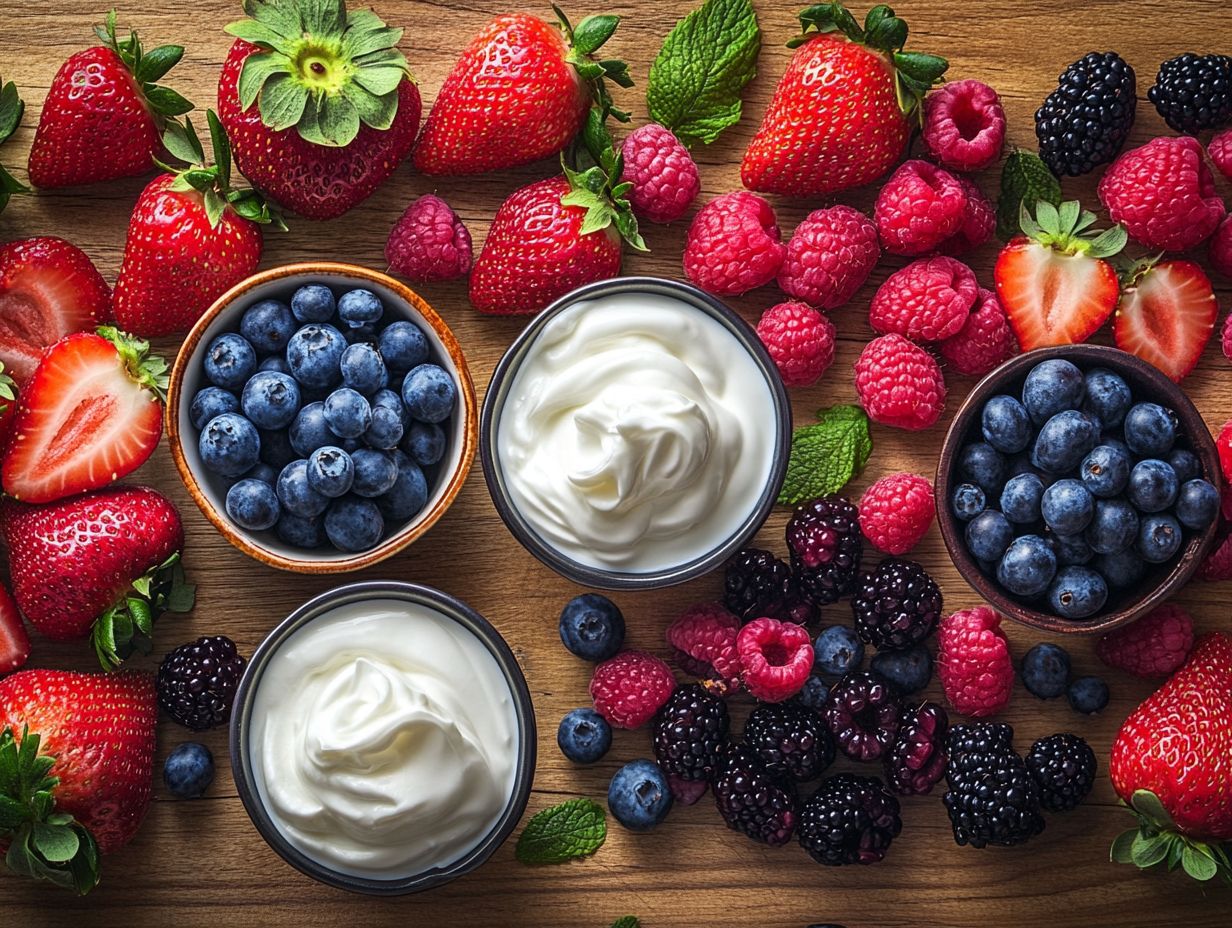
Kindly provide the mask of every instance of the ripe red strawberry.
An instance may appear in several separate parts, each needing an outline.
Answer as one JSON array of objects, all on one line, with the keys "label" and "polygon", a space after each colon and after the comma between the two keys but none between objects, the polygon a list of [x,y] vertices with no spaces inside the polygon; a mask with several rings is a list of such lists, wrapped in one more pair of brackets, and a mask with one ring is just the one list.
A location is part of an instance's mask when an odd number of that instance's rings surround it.
[{"label": "ripe red strawberry", "polygon": [[1020,218],[1023,234],[1012,239],[999,254],[994,271],[997,294],[1023,352],[1046,346],[1085,342],[1116,309],[1120,283],[1112,266],[1106,259],[1119,252],[1128,241],[1124,228],[1117,225],[1095,236],[1087,231],[1096,220],[1095,214],[1082,210],[1078,201],[1069,201],[1057,207],[1041,199],[1033,219],[1024,204]]},{"label": "ripe red strawberry", "polygon": [[1196,263],[1180,260],[1169,260],[1161,263],[1145,262],[1132,271],[1121,296],[1114,326],[1116,346],[1152,364],[1178,383],[1193,370],[1213,333],[1218,313],[1217,301],[1209,278]]},{"label": "ripe red strawberry", "polygon": [[185,49],[179,46],[163,46],[144,51],[135,31],[122,43],[116,35],[116,12],[109,12],[105,26],[95,28],[102,44],[71,55],[53,78],[30,151],[28,171],[31,183],[40,188],[73,186],[147,174],[154,168],[154,159],[162,156],[162,135],[168,119],[189,112],[194,106],[173,90],[156,84],[181,58]]},{"label": "ripe red strawberry", "polygon": [[597,61],[591,57],[615,32],[620,18],[607,15],[586,17],[574,29],[558,8],[559,27],[524,12],[496,16],[471,40],[446,78],[425,124],[412,156],[415,169],[428,175],[458,175],[500,170],[560,154],[581,129],[591,102],[610,104],[605,77],[626,88],[632,85],[625,63],[615,60]]},{"label": "ripe red strawberry", "polygon": [[1123,723],[1111,750],[1110,775],[1117,794],[1138,813],[1139,827],[1120,836],[1113,845],[1112,859],[1146,868],[1165,861],[1170,870],[1179,865],[1193,877],[1207,881],[1219,873],[1232,880],[1232,864],[1221,842],[1232,840],[1232,637],[1216,632],[1201,638],[1188,660],[1159,690],[1145,700]]},{"label": "ripe red strawberry", "polygon": [[102,665],[111,670],[136,650],[148,653],[153,621],[161,611],[183,612],[192,606],[192,589],[185,586],[179,556],[183,543],[183,529],[179,513],[171,502],[153,489],[133,486],[117,486],[54,503],[32,506],[9,500],[0,505],[0,528],[8,545],[14,597],[32,626],[49,638],[61,641],[91,636]]},{"label": "ripe red strawberry", "polygon": [[[7,862],[10,868],[84,895],[98,883],[99,853],[112,853],[127,844],[139,830],[150,800],[156,737],[157,705],[155,683],[151,674],[131,672],[109,675],[38,669],[21,671],[0,681],[0,770],[22,768],[27,775],[0,780],[0,793],[5,799],[6,816],[0,823],[0,840],[8,842]],[[34,799],[38,792],[47,793],[47,802]]]},{"label": "ripe red strawberry", "polygon": [[744,157],[740,172],[744,184],[749,190],[802,197],[816,197],[869,183],[886,173],[903,156],[911,131],[910,117],[917,116],[925,93],[945,72],[949,64],[938,56],[902,52],[909,28],[883,4],[870,9],[862,29],[840,2],[811,6],[800,14],[802,33],[787,44],[796,49],[761,124]]},{"label": "ripe red strawberry", "polygon": [[404,30],[389,28],[369,9],[348,12],[344,0],[290,0],[249,2],[243,5],[250,18],[231,23],[225,30],[237,38],[224,64],[218,87],[218,112],[233,144],[236,166],[259,191],[286,208],[314,221],[335,218],[370,196],[397,168],[412,149],[421,114],[421,98],[403,54],[396,48]]},{"label": "ripe red strawberry", "polygon": [[94,333],[78,333],[66,337],[46,352],[33,377],[23,389],[12,441],[0,467],[5,492],[25,502],[41,503],[101,487],[135,470],[150,456],[161,437],[167,366],[161,357],[147,355],[149,345],[106,326]]},{"label": "ripe red strawberry", "polygon": [[0,583],[0,675],[6,674],[23,666],[30,653],[30,641],[17,606],[7,588]]},{"label": "ripe red strawberry", "polygon": [[0,360],[19,383],[25,383],[33,373],[44,350],[72,332],[93,329],[110,319],[111,291],[86,254],[65,240],[53,236],[12,241],[0,246]]}]

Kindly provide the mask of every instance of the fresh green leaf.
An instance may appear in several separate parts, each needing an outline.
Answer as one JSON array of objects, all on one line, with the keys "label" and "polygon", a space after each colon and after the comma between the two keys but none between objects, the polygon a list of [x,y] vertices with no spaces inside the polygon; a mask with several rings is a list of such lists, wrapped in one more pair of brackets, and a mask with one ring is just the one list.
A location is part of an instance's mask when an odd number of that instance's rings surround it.
[{"label": "fresh green leaf", "polygon": [[516,848],[516,857],[524,863],[536,864],[559,863],[593,854],[606,840],[606,817],[603,808],[590,799],[578,798],[566,801],[537,813],[527,824],[519,838]]},{"label": "fresh green leaf", "polygon": [[304,134],[304,127],[300,125],[300,134],[309,141],[330,147],[344,147],[352,141],[359,132],[360,124],[358,109],[344,96],[330,96],[326,95],[318,100],[316,130],[311,137]]},{"label": "fresh green leaf", "polygon": [[17,827],[29,819],[29,814],[27,806],[6,794],[0,794],[0,834]]},{"label": "fresh green leaf", "polygon": [[868,418],[863,409],[853,405],[838,405],[819,411],[817,423],[797,428],[793,434],[792,445],[785,481],[778,500],[780,504],[793,505],[805,499],[837,492],[865,467],[872,450]]},{"label": "fresh green leaf", "polygon": [[627,915],[618,919],[612,924],[611,928],[640,928],[640,920],[635,916]]},{"label": "fresh green leaf", "polygon": [[1020,232],[1020,209],[1025,206],[1030,213],[1040,201],[1056,205],[1061,203],[1062,195],[1060,182],[1036,154],[1022,150],[1016,150],[1008,156],[1002,171],[1000,195],[997,212],[997,235],[1006,242]]},{"label": "fresh green leaf", "polygon": [[1212,879],[1218,874],[1218,866],[1215,860],[1208,854],[1204,853],[1194,845],[1186,843],[1182,852],[1181,861],[1184,871],[1192,878],[1204,882]]},{"label": "fresh green leaf", "polygon": [[1124,226],[1117,224],[1104,231],[1090,242],[1090,246],[1087,252],[1092,258],[1106,258],[1120,253],[1128,243],[1128,233]]},{"label": "fresh green leaf", "polygon": [[1132,863],[1132,845],[1139,832],[1137,828],[1122,831],[1114,840],[1110,850],[1110,860],[1116,863],[1127,864]]},{"label": "fresh green leaf", "polygon": [[617,15],[589,15],[581,21],[575,29],[572,42],[574,51],[581,55],[591,55],[610,39],[618,27],[620,19]]},{"label": "fresh green leaf", "polygon": [[245,59],[237,85],[238,94],[242,111],[248,110],[256,101],[264,83],[275,74],[290,75],[290,64],[285,56],[269,52],[256,52]]},{"label": "fresh green leaf", "polygon": [[254,19],[245,19],[230,23],[223,30],[234,37],[255,45],[281,50],[286,46],[286,38],[276,30],[266,24]]},{"label": "fresh green leaf", "polygon": [[273,130],[280,131],[297,125],[309,107],[310,97],[308,89],[294,79],[290,74],[277,73],[269,76],[263,84],[259,96],[259,106],[263,122]]},{"label": "fresh green leaf", "polygon": [[32,840],[35,848],[44,859],[52,863],[64,863],[72,859],[78,852],[80,845],[79,839],[73,828],[61,825],[53,825],[36,822],[32,828]]},{"label": "fresh green leaf", "polygon": [[1140,833],[1135,838],[1131,848],[1131,857],[1134,864],[1143,869],[1149,868],[1163,861],[1167,855],[1170,839],[1169,835],[1158,834],[1150,836],[1146,836]]},{"label": "fresh green leaf", "polygon": [[174,120],[168,122],[163,135],[163,145],[173,158],[191,165],[199,165],[204,163],[205,159],[204,151],[200,141],[193,128],[190,120],[185,120],[184,125]]},{"label": "fresh green leaf", "polygon": [[11,81],[0,86],[0,142],[7,140],[17,128],[24,113],[24,104],[20,97],[15,83]]},{"label": "fresh green leaf", "polygon": [[352,77],[352,81],[370,93],[378,96],[382,96],[396,91],[401,83],[407,77],[405,68],[388,64],[361,67],[357,69]]},{"label": "fresh green leaf", "polygon": [[1134,810],[1149,821],[1155,828],[1171,828],[1174,824],[1172,817],[1166,810],[1157,796],[1150,790],[1141,789],[1135,791],[1131,797],[1131,805]]},{"label": "fresh green leaf", "polygon": [[210,108],[206,113],[210,133],[214,164],[216,165],[218,182],[223,189],[229,189],[231,185],[231,177],[232,157],[230,143],[223,125],[215,112]]},{"label": "fresh green leaf", "polygon": [[194,109],[194,105],[173,89],[163,86],[154,85],[145,88],[145,95],[149,105],[162,116],[173,117],[184,115]]},{"label": "fresh green leaf", "polygon": [[362,123],[375,129],[383,131],[391,127],[396,115],[399,102],[397,89],[392,90],[383,95],[376,95],[354,82],[349,82],[344,85],[342,93],[353,105]]},{"label": "fresh green leaf", "polygon": [[184,48],[180,46],[168,45],[156,47],[141,58],[134,76],[137,81],[143,84],[155,83],[164,76],[183,58]]}]

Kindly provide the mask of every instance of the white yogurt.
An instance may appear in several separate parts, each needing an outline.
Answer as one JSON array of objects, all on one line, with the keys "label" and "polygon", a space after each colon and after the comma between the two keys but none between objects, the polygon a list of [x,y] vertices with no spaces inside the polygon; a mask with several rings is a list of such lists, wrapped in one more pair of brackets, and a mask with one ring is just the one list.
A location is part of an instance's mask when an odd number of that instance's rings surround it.
[{"label": "white yogurt", "polygon": [[576,304],[548,321],[522,358],[497,424],[497,454],[508,491],[519,513],[548,545],[582,565],[635,574],[670,569],[706,555],[740,528],[765,490],[772,470],[776,420],[773,394],[760,367],[739,340],[717,320],[683,300],[652,293],[612,294]]},{"label": "white yogurt", "polygon": [[340,605],[306,624],[284,640],[270,657],[254,693],[248,742],[258,794],[280,833],[303,854],[338,872],[367,878],[393,879],[452,864],[474,848],[492,829],[506,809],[514,788],[519,730],[512,693],[497,662],[483,642],[463,626],[428,607],[391,599]]}]

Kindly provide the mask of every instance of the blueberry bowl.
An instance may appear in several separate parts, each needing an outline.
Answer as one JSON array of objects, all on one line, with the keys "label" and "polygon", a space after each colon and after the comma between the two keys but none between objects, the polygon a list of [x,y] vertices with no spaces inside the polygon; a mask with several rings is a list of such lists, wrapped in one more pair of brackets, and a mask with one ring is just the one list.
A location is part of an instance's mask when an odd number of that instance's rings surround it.
[{"label": "blueberry bowl", "polygon": [[[378,563],[405,548],[430,528],[452,504],[470,469],[477,444],[478,409],[466,359],[448,326],[418,294],[384,274],[356,266],[325,262],[285,265],[255,274],[220,297],[189,332],[172,368],[168,393],[168,434],[176,468],[195,503],[226,539],[245,553],[270,566],[303,573],[344,573]],[[317,384],[309,351],[292,347],[311,325],[321,337],[333,366]],[[308,285],[319,285],[320,304],[305,300],[292,310],[292,298]],[[433,386],[439,386],[448,404],[424,411],[416,406],[430,400]],[[252,309],[258,306],[275,306],[266,319]],[[208,428],[215,442],[202,441]]]},{"label": "blueberry bowl", "polygon": [[1125,352],[1103,346],[1073,345],[1039,349],[1013,358],[981,380],[962,403],[943,440],[935,482],[938,521],[947,550],[960,575],[993,607],[1023,624],[1054,634],[1093,634],[1129,624],[1178,593],[1199,567],[1217,535],[1220,470],[1216,448],[1202,417],[1182,389],[1154,367]]}]

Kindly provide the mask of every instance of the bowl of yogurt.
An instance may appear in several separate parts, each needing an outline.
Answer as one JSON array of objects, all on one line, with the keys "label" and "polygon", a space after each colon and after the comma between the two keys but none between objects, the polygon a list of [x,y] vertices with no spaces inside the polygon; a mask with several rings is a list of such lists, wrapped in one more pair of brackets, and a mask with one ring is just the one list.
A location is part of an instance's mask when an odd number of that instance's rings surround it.
[{"label": "bowl of yogurt", "polygon": [[633,277],[598,282],[575,290],[541,312],[512,344],[497,366],[487,392],[480,423],[480,453],[487,485],[498,512],[518,541],[545,564],[577,583],[605,589],[659,588],[682,582],[716,569],[757,531],[774,505],[784,479],[791,442],[791,409],[778,372],[752,327],[721,301],[688,284],[659,278]]},{"label": "bowl of yogurt", "polygon": [[526,808],[535,767],[536,733],[531,697],[514,655],[494,627],[466,604],[434,588],[407,583],[377,580],[340,586],[307,602],[280,624],[256,650],[238,688],[229,734],[232,769],[241,800],[261,836],[290,865],[322,883],[354,892],[381,895],[408,894],[440,886],[480,866],[511,833]]}]

